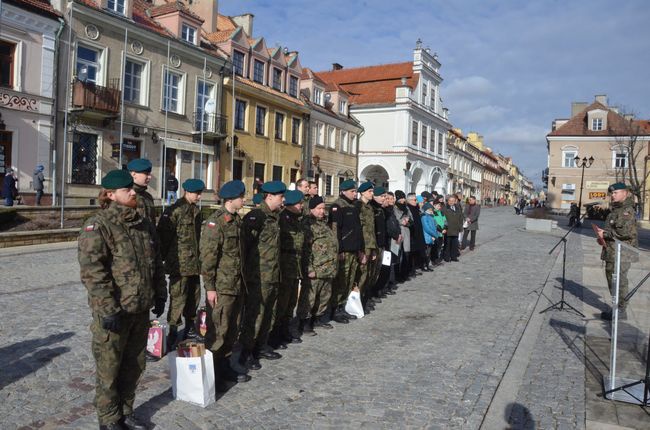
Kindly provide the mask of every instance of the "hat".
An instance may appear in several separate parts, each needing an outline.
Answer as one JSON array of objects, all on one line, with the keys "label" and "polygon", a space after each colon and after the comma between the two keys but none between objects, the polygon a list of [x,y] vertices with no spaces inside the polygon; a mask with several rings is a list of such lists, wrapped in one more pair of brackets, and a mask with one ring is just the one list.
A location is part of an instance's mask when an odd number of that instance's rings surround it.
[{"label": "hat", "polygon": [[285,192],[284,197],[285,197],[285,201],[284,202],[285,206],[291,206],[302,202],[304,195],[301,191],[297,190],[292,190]]},{"label": "hat", "polygon": [[436,199],[433,203],[432,201],[432,206],[439,205],[444,205],[443,201],[442,201],[438,199]]},{"label": "hat", "polygon": [[42,171],[44,171],[44,166],[41,164],[40,164],[36,166],[37,170]]},{"label": "hat", "polygon": [[277,181],[272,181],[266,182],[262,185],[261,190],[262,192],[272,194],[282,194],[286,192],[286,185],[281,181],[279,181],[275,180]]},{"label": "hat", "polygon": [[131,161],[127,164],[127,168],[129,171],[147,173],[151,172],[152,168],[152,163],[148,159],[140,158]]},{"label": "hat", "polygon": [[430,203],[425,203],[422,208],[423,211],[425,212],[430,209],[433,210],[433,205]]},{"label": "hat", "polygon": [[398,200],[406,198],[406,194],[402,191],[401,190],[397,190],[396,192],[395,190],[395,198]]},{"label": "hat", "polygon": [[359,187],[357,191],[361,193],[366,191],[370,189],[374,189],[374,185],[372,182],[368,181],[363,183],[359,186]]},{"label": "hat", "polygon": [[618,182],[609,186],[608,191],[611,192],[615,190],[627,190],[628,188],[626,184],[622,182]]},{"label": "hat", "polygon": [[434,196],[429,192],[427,191],[423,191],[421,194],[422,197],[426,199],[430,199]]},{"label": "hat", "polygon": [[376,196],[380,196],[384,194],[386,194],[386,189],[383,187],[379,186],[374,188],[374,195]]},{"label": "hat", "polygon": [[124,188],[131,188],[133,185],[133,179],[128,171],[119,169],[117,170],[113,170],[109,172],[102,178],[101,182],[101,186],[106,189],[113,190]]},{"label": "hat", "polygon": [[313,209],[317,207],[319,204],[324,203],[324,201],[322,197],[318,195],[316,195],[309,200],[309,209]]},{"label": "hat", "polygon": [[192,193],[201,192],[205,189],[205,184],[202,180],[198,179],[187,179],[182,185],[183,189],[188,192],[194,192]]},{"label": "hat", "polygon": [[219,191],[219,196],[223,199],[233,199],[237,198],[241,196],[245,193],[245,186],[243,182],[239,180],[234,180],[224,183]]},{"label": "hat", "polygon": [[263,194],[261,193],[257,193],[253,196],[252,200],[255,205],[260,205],[263,200]]},{"label": "hat", "polygon": [[350,179],[344,181],[339,185],[339,189],[342,191],[345,191],[353,189],[356,187],[356,184],[354,180]]}]

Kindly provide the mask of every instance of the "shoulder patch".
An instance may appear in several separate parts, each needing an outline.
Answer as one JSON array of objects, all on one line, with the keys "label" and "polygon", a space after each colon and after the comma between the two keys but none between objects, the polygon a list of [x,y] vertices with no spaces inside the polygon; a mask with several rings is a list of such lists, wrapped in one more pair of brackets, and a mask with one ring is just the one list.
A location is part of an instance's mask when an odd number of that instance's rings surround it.
[{"label": "shoulder patch", "polygon": [[230,214],[226,214],[225,216],[224,214],[224,219],[227,223],[228,222],[232,221],[232,216]]},{"label": "shoulder patch", "polygon": [[84,229],[84,231],[91,231],[95,230],[95,224],[89,224],[91,225],[87,225]]},{"label": "shoulder patch", "polygon": [[337,211],[338,207],[336,206],[334,206],[330,209],[333,211]]},{"label": "shoulder patch", "polygon": [[207,223],[207,226],[210,228],[214,228],[216,225],[216,223],[211,221]]}]

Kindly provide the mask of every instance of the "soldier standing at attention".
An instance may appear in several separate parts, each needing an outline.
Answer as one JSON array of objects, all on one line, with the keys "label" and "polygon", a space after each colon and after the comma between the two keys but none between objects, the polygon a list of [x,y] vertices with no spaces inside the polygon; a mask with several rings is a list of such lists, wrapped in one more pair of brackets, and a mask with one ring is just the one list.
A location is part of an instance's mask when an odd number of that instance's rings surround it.
[{"label": "soldier standing at attention", "polygon": [[303,268],[302,257],[304,241],[303,218],[303,192],[296,190],[284,193],[284,208],[280,214],[280,244],[281,248],[280,263],[281,280],[278,292],[272,346],[285,349],[288,342],[301,343],[300,336],[294,331],[290,329],[290,325],[298,299],[298,286],[301,281]]},{"label": "soldier standing at attention", "polygon": [[240,235],[242,221],[238,213],[244,204],[245,185],[240,179],[224,183],[219,192],[219,196],[223,201],[223,208],[216,211],[208,218],[203,228],[200,243],[201,267],[210,322],[206,336],[206,346],[212,351],[215,364],[215,369],[220,376],[220,390],[224,389],[223,380],[236,382],[247,382],[252,378],[248,375],[239,373],[231,368],[228,358],[237,339],[244,297],[242,273],[242,261]]},{"label": "soldier standing at attention", "polygon": [[156,224],[156,217],[154,200],[150,193],[146,191],[151,178],[152,164],[148,159],[141,158],[130,161],[127,165],[127,168],[132,176],[134,184],[132,189],[136,192],[137,206],[137,210],[140,215],[147,218],[151,223]]},{"label": "soldier standing at attention", "polygon": [[357,191],[355,180],[345,180],[340,185],[340,196],[331,206],[329,220],[339,242],[339,263],[337,275],[333,283],[332,291],[331,304],[333,314],[332,319],[339,323],[348,323],[350,319],[357,318],[345,312],[344,308],[348,297],[355,285],[360,255],[364,247],[359,211],[355,203]]},{"label": "soldier standing at attention", "polygon": [[280,279],[280,238],[279,215],[282,206],[286,185],[280,181],[271,181],[263,184],[261,188],[264,198],[259,207],[252,210],[243,217],[241,236],[243,249],[243,270],[247,293],[244,306],[244,320],[240,337],[243,350],[240,359],[241,363],[250,369],[256,370],[260,368],[259,358],[274,360],[282,357],[268,345],[269,334],[274,322],[274,316]]},{"label": "soldier standing at attention", "polygon": [[165,267],[165,271],[169,276],[170,290],[169,288],[170,302],[167,318],[169,326],[168,346],[170,350],[174,349],[177,338],[177,328],[181,323],[184,316],[185,322],[183,338],[193,337],[197,336],[194,326],[194,322],[201,297],[200,282],[199,276],[200,272],[199,245],[201,228],[203,220],[200,209],[197,205],[201,198],[205,185],[203,181],[198,179],[188,179],[181,185],[185,192],[183,196],[165,210],[159,222],[157,230],[161,245],[161,252]]},{"label": "soldier standing at attention", "polygon": [[[372,265],[366,295],[371,302],[381,302],[381,296],[385,297],[384,290],[385,285],[388,281],[388,276],[390,265],[386,266],[382,266],[383,252],[390,247],[388,242],[390,239],[387,233],[387,221],[385,208],[386,192],[385,187],[375,187],[373,193],[373,200],[369,201],[374,213],[374,225],[377,249],[377,257]],[[380,277],[382,270],[384,275]]]},{"label": "soldier standing at attention", "polygon": [[[615,271],[616,252],[615,239],[636,247],[638,246],[637,228],[634,207],[634,198],[624,183],[619,182],[609,186],[611,203],[610,212],[605,221],[603,229],[598,228],[597,233],[598,237],[604,244],[601,254],[601,260],[605,260],[606,276],[610,292],[613,296],[615,292],[615,286],[613,282],[613,275]],[[628,292],[628,283],[627,274],[631,265],[631,257],[629,252],[621,251],[619,290],[619,318],[625,319],[627,303],[624,299]],[[612,309],[601,313],[601,319],[612,320]]]},{"label": "soldier standing at attention", "polygon": [[364,246],[360,254],[359,263],[359,267],[357,273],[357,284],[362,300],[364,307],[364,313],[368,310],[374,310],[375,306],[373,301],[369,299],[368,291],[371,287],[370,283],[378,253],[375,230],[375,215],[374,210],[370,203],[373,199],[374,195],[374,185],[369,181],[360,185],[357,191],[360,193],[360,199],[356,202],[359,212],[359,216],[361,224]]},{"label": "soldier standing at attention", "polygon": [[143,429],[147,428],[135,417],[133,408],[136,388],[145,367],[145,354],[149,325],[149,311],[152,307],[157,317],[163,314],[167,295],[164,273],[154,225],[136,211],[137,203],[131,175],[123,170],[113,170],[102,179],[99,199],[102,209],[86,222],[80,233],[78,244],[78,257],[81,279],[88,291],[88,299],[93,319],[90,329],[92,334],[92,351],[96,364],[96,387],[95,404],[101,429]]},{"label": "soldier standing at attention", "polygon": [[332,282],[338,271],[338,240],[334,231],[327,225],[325,204],[321,196],[311,197],[309,204],[311,213],[304,220],[305,235],[304,260],[306,277],[302,286],[297,312],[302,332],[315,336],[314,325],[328,329],[333,327],[328,323],[329,318],[327,314],[332,288]]}]

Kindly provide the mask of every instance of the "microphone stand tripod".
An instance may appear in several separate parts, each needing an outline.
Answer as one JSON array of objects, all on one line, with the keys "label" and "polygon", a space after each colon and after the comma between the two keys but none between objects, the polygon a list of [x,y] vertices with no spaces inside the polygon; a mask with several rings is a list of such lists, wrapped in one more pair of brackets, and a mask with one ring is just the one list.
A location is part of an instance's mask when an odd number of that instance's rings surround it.
[{"label": "microphone stand tripod", "polygon": [[565,301],[566,262],[566,256],[567,236],[576,228],[582,224],[582,220],[586,217],[587,213],[583,214],[577,221],[555,245],[548,253],[550,256],[561,243],[563,247],[562,254],[563,252],[562,264],[561,300],[553,304],[538,313],[544,313],[550,310],[557,310],[564,311],[565,306],[585,318],[585,315]]}]

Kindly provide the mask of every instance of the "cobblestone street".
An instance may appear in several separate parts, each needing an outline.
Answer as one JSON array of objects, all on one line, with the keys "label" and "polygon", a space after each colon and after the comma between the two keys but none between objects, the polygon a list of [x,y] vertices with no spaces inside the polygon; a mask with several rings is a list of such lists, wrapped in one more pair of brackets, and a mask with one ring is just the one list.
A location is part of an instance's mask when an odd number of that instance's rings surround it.
[{"label": "cobblestone street", "polygon": [[[263,369],[252,373],[252,382],[235,386],[205,409],[172,399],[166,359],[149,364],[137,397],[138,413],[162,429],[229,428],[480,428],[506,428],[509,421],[514,428],[585,428],[584,359],[566,342],[568,329],[584,330],[582,320],[569,312],[549,312],[536,319],[538,310],[559,299],[557,253],[547,255],[563,231],[540,235],[523,230],[524,217],[515,216],[510,207],[483,211],[475,251],[463,254],[459,263],[448,263],[401,286],[396,295],[384,300],[370,316],[305,339],[301,345],[291,345],[277,362],[262,361]],[[75,247],[59,245],[28,253],[9,250],[0,254],[4,280],[0,288],[3,310],[0,320],[0,412],[4,429],[27,428],[97,428],[92,401],[94,393],[94,364],[90,353],[89,314],[85,291],[79,280]],[[582,253],[580,236],[575,238],[569,252],[580,256],[569,270],[579,269]],[[567,294],[567,301],[582,310],[579,294]],[[580,275],[570,278],[579,284]]]}]

